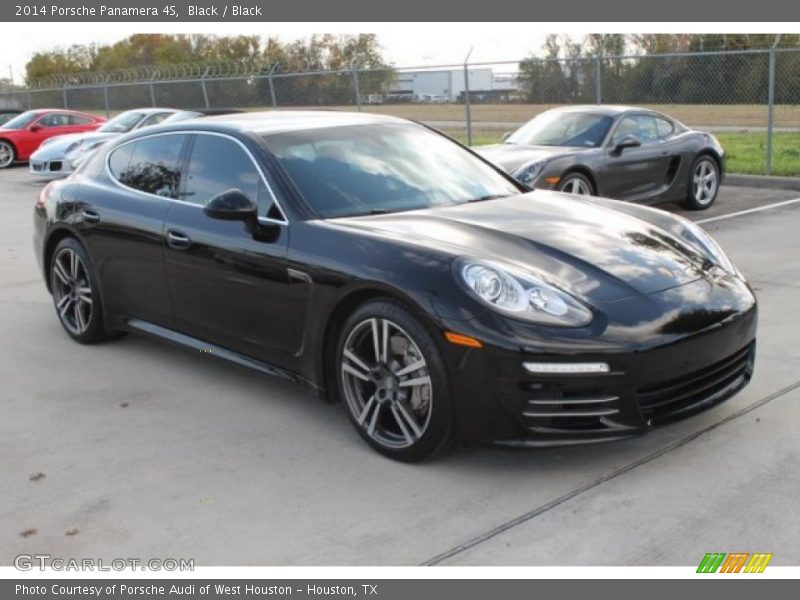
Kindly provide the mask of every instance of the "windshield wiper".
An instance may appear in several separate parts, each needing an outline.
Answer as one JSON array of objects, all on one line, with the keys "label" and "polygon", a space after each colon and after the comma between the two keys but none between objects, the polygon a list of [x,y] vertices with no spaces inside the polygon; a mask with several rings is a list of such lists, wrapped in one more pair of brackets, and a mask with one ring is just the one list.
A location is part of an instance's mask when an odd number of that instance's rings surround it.
[{"label": "windshield wiper", "polygon": [[465,202],[472,203],[485,201],[508,197],[508,194],[490,194],[492,195],[487,195],[475,198],[470,199]]}]

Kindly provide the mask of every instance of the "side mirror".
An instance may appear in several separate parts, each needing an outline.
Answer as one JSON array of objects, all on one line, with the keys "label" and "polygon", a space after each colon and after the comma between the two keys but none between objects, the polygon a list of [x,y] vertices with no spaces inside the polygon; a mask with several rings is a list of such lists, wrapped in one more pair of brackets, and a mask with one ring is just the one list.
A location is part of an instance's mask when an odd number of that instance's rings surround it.
[{"label": "side mirror", "polygon": [[238,189],[233,189],[222,192],[211,198],[204,207],[204,212],[208,217],[221,220],[236,221],[253,222],[257,221],[257,206],[245,193]]},{"label": "side mirror", "polygon": [[624,149],[627,148],[638,147],[642,145],[641,140],[635,135],[630,134],[623,137],[616,145],[614,149],[616,154],[621,154]]},{"label": "side mirror", "polygon": [[29,131],[34,132],[34,133],[40,131],[42,128],[42,126],[37,124],[34,124],[29,127]]},{"label": "side mirror", "polygon": [[511,131],[507,131],[502,135],[501,142],[506,142],[508,138],[512,135],[512,132]]}]

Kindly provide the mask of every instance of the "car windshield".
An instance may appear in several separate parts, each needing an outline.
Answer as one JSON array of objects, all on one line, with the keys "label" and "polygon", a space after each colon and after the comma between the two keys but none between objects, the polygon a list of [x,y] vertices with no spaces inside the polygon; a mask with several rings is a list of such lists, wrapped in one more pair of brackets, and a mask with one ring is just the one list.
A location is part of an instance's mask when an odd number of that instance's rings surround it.
[{"label": "car windshield", "polygon": [[39,113],[32,111],[27,111],[11,119],[2,125],[2,128],[7,129],[23,129],[29,125],[38,117]]},{"label": "car windshield", "polygon": [[122,133],[130,131],[143,117],[143,113],[134,111],[127,111],[129,112],[124,112],[105,123],[98,130],[99,132]]},{"label": "car windshield", "polygon": [[509,144],[595,148],[601,145],[613,121],[612,116],[580,112],[546,112],[539,115],[509,136],[505,142]]},{"label": "car windshield", "polygon": [[421,126],[410,124],[370,124],[315,129],[266,135],[264,139],[265,145],[278,159],[312,209],[322,218],[378,214],[453,205],[519,194],[519,189],[501,174],[450,140]]}]

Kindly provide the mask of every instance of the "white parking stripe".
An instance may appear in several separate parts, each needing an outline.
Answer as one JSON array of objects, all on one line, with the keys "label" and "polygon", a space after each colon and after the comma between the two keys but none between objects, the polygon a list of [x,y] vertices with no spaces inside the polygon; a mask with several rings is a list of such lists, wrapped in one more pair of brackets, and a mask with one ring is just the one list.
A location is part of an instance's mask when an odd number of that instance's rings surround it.
[{"label": "white parking stripe", "polygon": [[733,213],[697,220],[696,223],[701,224],[732,218],[762,211],[798,203],[800,203],[800,198],[793,199],[767,205],[750,209],[739,211]]}]

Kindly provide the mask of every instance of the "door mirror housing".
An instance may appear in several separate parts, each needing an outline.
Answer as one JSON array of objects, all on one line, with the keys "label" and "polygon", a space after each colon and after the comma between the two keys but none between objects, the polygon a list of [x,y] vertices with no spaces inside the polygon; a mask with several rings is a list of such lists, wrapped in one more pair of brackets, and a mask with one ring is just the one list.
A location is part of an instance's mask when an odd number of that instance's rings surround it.
[{"label": "door mirror housing", "polygon": [[42,128],[42,126],[38,124],[35,123],[35,124],[30,125],[29,130],[30,131],[35,133],[36,132],[40,131]]},{"label": "door mirror housing", "polygon": [[513,132],[509,131],[507,131],[502,135],[501,142],[506,142],[508,138],[512,135]]},{"label": "door mirror housing", "polygon": [[616,145],[614,149],[616,154],[621,154],[625,148],[629,148],[638,147],[642,145],[641,139],[634,135],[630,134],[623,137]]},{"label": "door mirror housing", "polygon": [[221,220],[251,222],[257,221],[257,206],[245,193],[238,189],[232,189],[220,193],[210,199],[204,207],[204,213],[211,218]]}]

